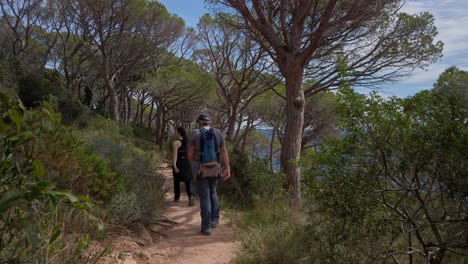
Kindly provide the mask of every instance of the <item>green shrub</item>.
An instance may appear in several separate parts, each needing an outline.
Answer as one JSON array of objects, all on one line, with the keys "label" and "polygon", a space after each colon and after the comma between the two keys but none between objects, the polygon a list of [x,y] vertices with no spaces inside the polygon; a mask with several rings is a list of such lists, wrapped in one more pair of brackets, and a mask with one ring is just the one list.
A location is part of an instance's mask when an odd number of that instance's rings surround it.
[{"label": "green shrub", "polygon": [[86,247],[86,240],[79,234],[64,232],[64,226],[68,226],[61,214],[62,211],[80,211],[82,215],[88,219],[88,211],[91,206],[90,201],[85,197],[76,197],[67,192],[56,191],[51,183],[46,180],[47,176],[46,169],[36,154],[37,142],[47,135],[43,133],[49,123],[57,123],[52,114],[45,109],[41,113],[45,114],[27,112],[19,101],[10,100],[7,96],[0,94],[0,172],[0,231],[0,263],[47,263],[60,253],[60,260],[67,263],[78,262],[81,257],[81,253]]},{"label": "green shrub", "polygon": [[243,230],[248,230],[251,228],[273,225],[282,225],[286,223],[288,224],[299,223],[303,217],[300,213],[295,212],[293,208],[290,205],[288,200],[286,196],[284,198],[270,199],[267,197],[261,198],[257,198],[253,203],[250,209],[247,210],[244,216],[240,222],[239,220],[238,226]]},{"label": "green shrub", "polygon": [[307,215],[291,206],[287,191],[282,187],[285,180],[280,174],[276,174],[268,170],[265,164],[256,158],[249,161],[243,161],[247,164],[240,172],[245,173],[243,179],[247,189],[243,192],[246,196],[242,200],[246,206],[242,209],[247,209],[242,217],[237,224],[241,230],[240,234],[241,246],[234,263],[310,263],[308,252],[308,246],[309,242],[303,232],[303,225]]},{"label": "green shrub", "polygon": [[127,224],[139,220],[142,216],[144,212],[143,205],[139,202],[135,193],[131,192],[127,193],[128,192],[119,192],[112,200],[110,204],[111,220],[110,218],[111,223],[116,224]]},{"label": "green shrub", "polygon": [[13,98],[17,98],[17,92],[15,88],[17,87],[17,79],[15,74],[14,73],[13,68],[10,62],[7,60],[2,52],[0,52],[0,91]]},{"label": "green shrub", "polygon": [[39,73],[32,72],[27,69],[22,69],[22,73],[18,77],[18,95],[26,107],[36,107],[40,106],[42,102],[47,100],[51,96],[58,98],[63,98],[64,92],[63,82],[60,75],[57,71],[45,69],[43,75],[37,74]]},{"label": "green shrub", "polygon": [[236,150],[232,150],[230,153],[231,177],[228,181],[220,183],[220,192],[223,198],[232,206],[238,208],[250,208],[254,205],[254,201],[262,198],[266,198],[270,200],[283,199],[286,191],[283,187],[284,182],[287,182],[283,173],[275,173],[269,170],[267,163],[256,157],[250,157]]},{"label": "green shrub", "polygon": [[[131,127],[127,127],[121,128],[116,124],[107,119],[100,117],[94,117],[89,120],[88,127],[80,131],[80,137],[88,149],[96,154],[107,162],[113,170],[117,171],[125,180],[125,188],[128,194],[133,193],[136,197],[139,210],[137,215],[141,218],[136,220],[143,220],[147,217],[159,213],[164,199],[164,177],[155,173],[157,168],[160,163],[159,156],[151,147],[145,148],[150,150],[146,150],[138,147],[134,144],[135,140]],[[144,145],[154,146],[154,143],[147,142]],[[117,194],[114,200],[118,199],[123,194]],[[134,210],[134,206],[128,210]]]},{"label": "green shrub", "polygon": [[46,130],[42,131],[49,136],[42,138],[39,142],[38,156],[45,164],[49,173],[48,179],[55,183],[56,187],[60,189],[68,189],[76,193],[83,195],[89,195],[96,201],[106,202],[110,200],[117,191],[124,189],[124,179],[118,171],[112,169],[105,160],[86,147],[75,134],[72,129],[57,125],[54,129]]},{"label": "green shrub", "polygon": [[[377,259],[382,263],[406,262],[411,258],[414,263],[462,263],[461,259],[467,254],[467,239],[458,234],[468,227],[466,219],[459,216],[468,214],[468,166],[468,130],[466,124],[467,112],[459,98],[436,92],[423,91],[410,98],[383,98],[376,94],[368,96],[358,94],[345,88],[340,95],[339,112],[341,116],[340,129],[345,132],[340,139],[329,140],[320,146],[320,150],[312,159],[312,167],[303,174],[304,190],[312,197],[310,233],[330,246],[322,250],[328,261],[354,263],[359,260],[368,261]],[[317,215],[322,216],[323,220],[317,222]],[[313,230],[318,226],[322,226],[321,230]]]},{"label": "green shrub", "polygon": [[309,250],[307,244],[301,229],[292,226],[276,225],[269,225],[267,226],[259,227],[244,233],[242,237],[240,250],[235,259],[235,263],[240,264],[281,264],[286,263],[291,264],[310,263],[314,263],[314,259],[310,259],[308,252]]},{"label": "green shrub", "polygon": [[132,142],[138,147],[146,151],[153,151],[157,148],[155,140],[156,136],[154,129],[136,125],[131,127],[132,135],[130,138],[132,138]]},{"label": "green shrub", "polygon": [[89,114],[89,109],[85,106],[76,98],[70,95],[71,96],[65,96],[58,101],[57,109],[60,113],[62,117],[62,122],[67,125],[71,125],[75,123],[79,126],[86,126],[87,118]]}]

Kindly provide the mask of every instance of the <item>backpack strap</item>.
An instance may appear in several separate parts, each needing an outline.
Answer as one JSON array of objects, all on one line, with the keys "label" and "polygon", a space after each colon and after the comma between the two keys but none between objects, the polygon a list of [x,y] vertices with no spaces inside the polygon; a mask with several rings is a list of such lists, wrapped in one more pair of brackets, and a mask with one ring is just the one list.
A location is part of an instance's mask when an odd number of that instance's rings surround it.
[{"label": "backpack strap", "polygon": [[214,141],[214,145],[216,156],[216,160],[219,164],[221,162],[220,157],[220,150],[218,144],[217,138],[215,132],[216,131],[212,128],[211,127],[210,132],[212,136]]}]

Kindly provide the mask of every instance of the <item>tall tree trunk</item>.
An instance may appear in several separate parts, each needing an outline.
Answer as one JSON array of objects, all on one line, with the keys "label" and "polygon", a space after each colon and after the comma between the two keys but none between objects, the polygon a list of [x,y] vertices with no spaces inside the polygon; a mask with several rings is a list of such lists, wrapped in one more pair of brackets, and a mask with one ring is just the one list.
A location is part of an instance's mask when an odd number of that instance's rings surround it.
[{"label": "tall tree trunk", "polygon": [[157,118],[157,114],[156,114],[152,117],[151,122],[152,125],[153,123],[156,119]]},{"label": "tall tree trunk", "polygon": [[243,114],[241,114],[243,113],[239,114],[239,121],[237,126],[235,135],[233,139],[234,142],[236,142],[236,146],[239,142],[238,141],[240,132],[241,130],[241,128],[243,120]]},{"label": "tall tree trunk", "polygon": [[139,109],[140,103],[140,97],[138,96],[138,92],[137,94],[137,103],[135,108],[136,108],[135,114],[133,120],[133,124],[136,125],[137,123],[138,118],[139,114],[140,107]]},{"label": "tall tree trunk", "polygon": [[228,120],[228,127],[226,140],[227,138],[228,142],[233,143],[234,135],[235,131],[235,127],[237,115],[237,110],[235,107],[231,107],[230,112],[230,114]]},{"label": "tall tree trunk", "polygon": [[148,107],[149,106],[145,104],[146,96],[145,96],[143,101],[142,102],[141,112],[139,124],[142,126],[143,126],[144,115],[146,110]]},{"label": "tall tree trunk", "polygon": [[[408,252],[411,252],[413,250],[412,235],[411,228],[411,223],[407,223],[406,226],[407,224],[408,236]],[[408,264],[413,264],[413,254],[408,254]]]},{"label": "tall tree trunk", "polygon": [[156,142],[157,146],[160,146],[160,141],[162,137],[162,113],[161,108],[160,106],[157,110],[156,117]]},{"label": "tall tree trunk", "polygon": [[151,102],[151,108],[148,119],[148,126],[147,124],[148,130],[151,126],[151,125],[153,118],[152,119],[154,108],[154,102]]},{"label": "tall tree trunk", "polygon": [[132,92],[130,91],[124,96],[126,96],[127,110],[127,115],[126,120],[127,118],[127,123],[130,123],[132,111]]},{"label": "tall tree trunk", "polygon": [[166,130],[167,124],[167,115],[166,111],[162,111],[161,120],[161,128],[159,142],[159,149],[162,151],[164,151],[164,135]]},{"label": "tall tree trunk", "polygon": [[302,83],[303,75],[303,71],[291,65],[288,68],[287,74],[285,74],[286,84],[286,126],[284,138],[282,143],[281,156],[281,162],[282,168],[288,177],[288,184],[294,198],[300,200],[300,169],[296,163],[300,157],[302,135],[304,120],[304,112],[305,98]]},{"label": "tall tree trunk", "polygon": [[126,124],[128,123],[127,116],[127,110],[128,112],[126,100],[127,96],[126,97],[127,91],[127,89],[125,85],[122,85],[121,91],[120,102],[120,107],[119,105],[120,111],[120,116],[122,124]]},{"label": "tall tree trunk", "polygon": [[253,119],[250,115],[247,120],[247,125],[245,129],[245,131],[242,137],[242,140],[241,153],[245,153],[246,141],[247,143],[248,136],[250,132],[251,128],[253,124]]},{"label": "tall tree trunk", "polygon": [[119,101],[118,94],[116,90],[112,80],[108,80],[107,82],[107,86],[109,93],[110,104],[109,105],[111,117],[114,122],[119,123],[120,119],[119,105]]},{"label": "tall tree trunk", "polygon": [[271,132],[272,133],[271,137],[269,153],[269,162],[270,170],[273,170],[273,157],[274,145],[275,135],[275,131],[273,128]]},{"label": "tall tree trunk", "polygon": [[119,100],[117,91],[115,85],[115,75],[111,74],[111,61],[109,60],[105,50],[101,48],[101,53],[103,62],[102,66],[104,67],[105,77],[105,82],[107,89],[109,93],[109,113],[110,111],[111,118],[114,122],[119,123],[120,119],[119,104]]},{"label": "tall tree trunk", "polygon": [[72,94],[73,94],[72,87],[72,82],[70,74],[68,70],[68,67],[67,60],[68,59],[64,58],[62,63],[63,65],[63,69],[65,80],[65,89],[71,93]]}]

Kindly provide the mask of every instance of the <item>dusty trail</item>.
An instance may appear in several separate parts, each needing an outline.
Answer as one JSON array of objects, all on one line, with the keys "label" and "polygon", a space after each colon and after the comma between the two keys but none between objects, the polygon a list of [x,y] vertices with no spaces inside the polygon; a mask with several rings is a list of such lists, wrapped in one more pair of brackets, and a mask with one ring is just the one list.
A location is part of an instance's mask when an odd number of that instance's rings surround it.
[{"label": "dusty trail", "polygon": [[[154,264],[170,263],[173,264],[191,263],[204,264],[214,264],[231,263],[238,245],[234,240],[234,229],[226,215],[221,212],[221,217],[220,224],[213,231],[211,235],[207,236],[200,233],[200,212],[198,200],[195,201],[195,206],[188,207],[188,199],[185,193],[182,193],[180,201],[176,203],[172,201],[173,197],[173,181],[171,168],[167,164],[163,164],[159,171],[164,175],[169,186],[168,192],[165,197],[164,212],[164,216],[170,221],[160,224],[154,225],[148,229],[156,232],[149,231],[140,225],[125,234],[121,230],[119,235],[113,236],[112,243],[113,253],[109,256],[105,257],[101,263],[108,263],[131,264],[135,263]],[[181,184],[182,192],[186,188]]]}]

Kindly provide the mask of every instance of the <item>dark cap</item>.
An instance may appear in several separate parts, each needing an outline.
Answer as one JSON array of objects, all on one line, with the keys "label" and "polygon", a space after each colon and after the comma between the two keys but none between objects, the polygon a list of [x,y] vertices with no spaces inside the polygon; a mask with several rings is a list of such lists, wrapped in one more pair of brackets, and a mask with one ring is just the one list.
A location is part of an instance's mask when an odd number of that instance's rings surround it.
[{"label": "dark cap", "polygon": [[197,121],[211,121],[211,118],[209,114],[203,113],[199,115],[197,119]]}]

